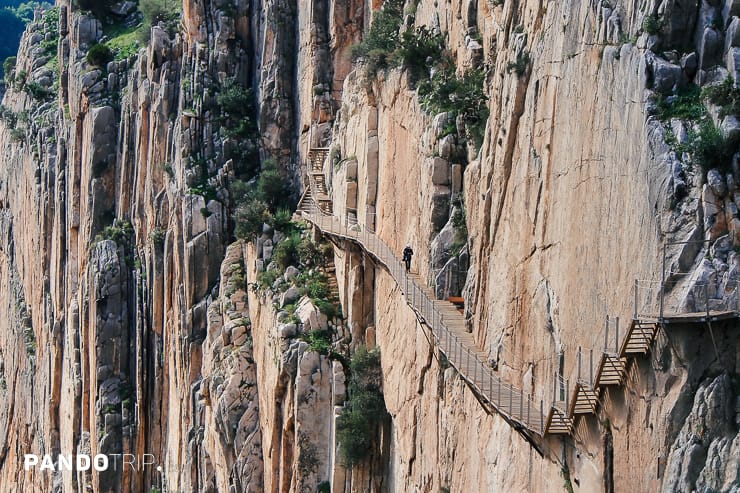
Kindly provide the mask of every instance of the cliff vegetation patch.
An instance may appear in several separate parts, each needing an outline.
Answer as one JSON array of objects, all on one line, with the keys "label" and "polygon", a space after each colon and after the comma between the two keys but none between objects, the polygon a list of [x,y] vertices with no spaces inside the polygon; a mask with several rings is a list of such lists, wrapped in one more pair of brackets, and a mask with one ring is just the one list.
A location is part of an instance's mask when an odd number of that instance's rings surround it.
[{"label": "cliff vegetation patch", "polygon": [[[728,168],[732,155],[732,147],[714,121],[707,107],[707,102],[716,107],[719,118],[737,114],[740,103],[740,91],[735,89],[732,79],[726,79],[724,82],[701,89],[697,86],[692,84],[672,95],[661,95],[656,102],[655,113],[658,119],[665,122],[666,141],[677,153],[689,155],[692,163],[698,165],[705,175],[713,166],[724,170]],[[682,137],[677,136],[669,122],[673,120],[680,120],[687,123],[686,134]]]},{"label": "cliff vegetation patch", "polygon": [[[418,88],[418,95],[423,109],[428,113],[434,115],[444,112],[451,112],[462,116],[467,128],[468,135],[477,149],[482,142],[485,126],[489,113],[484,87],[485,74],[481,67],[475,67],[461,74],[457,73],[455,61],[446,44],[446,36],[442,32],[423,26],[408,28],[401,33],[403,1],[387,0],[375,18],[363,40],[352,48],[353,60],[364,64],[366,78],[371,81],[381,69],[400,68],[407,70],[409,83]],[[519,74],[524,72],[529,63],[528,53],[525,58],[518,59],[514,70]]]},{"label": "cliff vegetation patch", "polygon": [[350,372],[348,388],[349,397],[337,421],[337,435],[340,446],[340,454],[345,465],[352,466],[367,458],[372,450],[379,426],[388,415],[384,401],[382,389],[382,373],[380,363],[380,352],[376,350],[369,351],[361,345],[352,357],[350,363]]}]

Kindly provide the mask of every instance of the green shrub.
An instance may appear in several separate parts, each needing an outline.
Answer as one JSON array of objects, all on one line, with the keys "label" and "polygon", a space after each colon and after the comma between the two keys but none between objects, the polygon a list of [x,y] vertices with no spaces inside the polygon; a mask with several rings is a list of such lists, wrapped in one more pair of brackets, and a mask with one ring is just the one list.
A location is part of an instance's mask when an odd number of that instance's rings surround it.
[{"label": "green shrub", "polygon": [[367,351],[362,345],[351,358],[349,383],[348,388],[349,398],[337,421],[337,437],[340,443],[341,458],[346,465],[351,466],[365,459],[373,447],[374,439],[378,426],[387,416],[381,388],[382,375],[380,365],[380,355],[378,351]]},{"label": "green shrub", "polygon": [[111,240],[120,245],[129,243],[133,239],[134,231],[132,224],[128,221],[115,219],[112,225],[105,227],[103,231],[96,236],[94,242],[98,243],[105,240]]},{"label": "green shrub", "polygon": [[136,55],[140,46],[140,42],[142,26],[127,26],[122,23],[116,23],[105,27],[104,31],[109,40],[105,43],[111,50],[114,55],[114,60],[124,60]]},{"label": "green shrub", "polygon": [[232,195],[237,208],[234,217],[236,224],[236,233],[239,238],[250,240],[261,234],[263,223],[269,224],[275,229],[289,234],[292,229],[291,222],[292,214],[289,209],[294,205],[290,198],[289,189],[273,161],[268,159],[263,164],[263,168],[256,182],[250,183],[238,180],[231,185]]},{"label": "green shrub", "polygon": [[16,142],[20,142],[24,140],[26,136],[25,131],[24,129],[18,127],[14,127],[16,128],[11,129],[10,134],[11,141]]},{"label": "green shrub", "polygon": [[301,339],[309,344],[309,349],[324,355],[328,355],[331,351],[332,333],[328,330],[313,330],[301,335]]},{"label": "green shrub", "polygon": [[297,284],[299,285],[301,294],[308,296],[313,300],[328,299],[330,293],[327,276],[323,273],[314,271],[311,275],[302,273],[297,280]]},{"label": "green shrub", "polygon": [[702,90],[702,96],[707,98],[711,103],[720,107],[719,116],[723,118],[728,115],[736,115],[740,114],[740,89],[736,88],[733,79],[729,76],[720,84],[707,87]]},{"label": "green shrub", "polygon": [[342,312],[336,304],[326,300],[322,299],[316,299],[312,300],[314,304],[319,310],[322,313],[330,320],[342,317]]},{"label": "green shrub", "polygon": [[290,232],[293,226],[292,221],[292,213],[290,209],[286,207],[279,207],[275,213],[272,219],[272,226],[277,230],[286,233]]},{"label": "green shrub", "polygon": [[662,23],[656,15],[649,15],[644,18],[642,25],[643,30],[647,33],[652,35],[659,34],[662,28]]},{"label": "green shrub", "polygon": [[371,25],[362,42],[352,47],[351,53],[354,60],[363,59],[366,63],[366,72],[368,76],[373,76],[377,71],[388,67],[393,53],[399,45],[400,39],[399,31],[403,19],[402,15],[403,0],[386,0],[382,8],[375,16]]},{"label": "green shrub", "polygon": [[166,231],[160,228],[154,228],[151,232],[149,237],[154,245],[159,246],[163,245],[166,237]]},{"label": "green shrub", "polygon": [[706,115],[707,111],[701,99],[702,94],[698,86],[692,84],[686,88],[679,91],[676,95],[670,96],[661,96],[656,103],[656,115],[659,119],[664,121],[676,118],[687,120],[698,120]]},{"label": "green shrub", "polygon": [[294,233],[277,244],[273,251],[272,261],[278,266],[281,271],[285,271],[286,268],[291,265],[298,265],[300,258],[298,254],[298,246],[301,241],[300,233]]},{"label": "green shrub", "polygon": [[257,286],[263,291],[271,288],[277,279],[281,274],[277,270],[274,269],[270,270],[266,270],[258,273],[257,278]]},{"label": "green shrub", "polygon": [[318,245],[308,238],[304,238],[297,247],[299,257],[302,266],[307,267],[316,267],[323,266],[323,261],[325,257],[324,253],[319,249]]},{"label": "green shrub", "polygon": [[263,163],[261,172],[257,182],[257,197],[266,203],[274,210],[281,205],[285,205],[287,196],[289,192],[286,186],[286,183],[273,160],[268,159]]},{"label": "green shrub", "polygon": [[37,347],[37,343],[34,332],[32,326],[28,325],[24,327],[24,339],[26,352],[28,356],[32,356],[36,354]]},{"label": "green shrub", "polygon": [[216,99],[220,111],[219,120],[228,136],[251,138],[257,136],[257,125],[255,120],[256,110],[255,97],[251,88],[246,88],[241,85],[236,78],[229,78],[224,83]]},{"label": "green shrub", "polygon": [[402,60],[403,65],[409,72],[410,80],[414,83],[423,78],[428,78],[430,65],[428,61],[435,63],[441,61],[445,47],[445,37],[440,33],[436,33],[429,29],[425,26],[417,27],[414,31],[408,30],[402,34],[400,45],[395,54]]},{"label": "green shrub", "polygon": [[507,64],[507,72],[514,72],[518,76],[524,75],[529,67],[531,60],[529,53],[525,51],[521,51],[521,52],[517,54],[516,60]]},{"label": "green shrub", "polygon": [[139,32],[139,36],[142,41],[148,41],[151,34],[151,29],[154,24],[164,23],[170,35],[176,32],[180,16],[181,1],[173,0],[140,0],[139,7],[143,15],[143,25]]},{"label": "green shrub", "polygon": [[231,277],[231,281],[233,285],[236,289],[243,290],[246,288],[246,275],[243,264],[240,263],[232,272]]},{"label": "green shrub", "polygon": [[462,115],[475,146],[479,147],[482,141],[486,122],[489,114],[489,110],[486,104],[487,98],[484,92],[484,81],[485,75],[482,70],[473,69],[465,73],[462,77],[457,77],[453,64],[448,64],[439,67],[432,78],[419,84],[418,92],[422,108],[430,114],[438,114],[444,112],[451,112]]},{"label": "green shrub", "polygon": [[94,44],[89,50],[86,56],[87,64],[98,67],[105,67],[114,57],[110,48],[104,44]]},{"label": "green shrub", "polygon": [[43,101],[51,95],[51,91],[48,90],[39,84],[35,82],[31,82],[24,85],[23,89],[29,96],[38,101]]},{"label": "green shrub", "polygon": [[5,80],[8,82],[12,80],[16,65],[17,61],[17,56],[10,56],[5,59],[3,63],[3,71]]},{"label": "green shrub", "polygon": [[270,223],[271,215],[267,204],[257,199],[252,199],[246,201],[238,206],[234,215],[235,223],[235,233],[238,238],[252,241],[262,233],[263,223]]},{"label": "green shrub", "polygon": [[691,154],[693,162],[699,165],[705,172],[714,167],[726,168],[731,160],[732,152],[720,130],[714,124],[711,119],[707,118],[699,124],[699,131],[690,130],[686,150]]}]

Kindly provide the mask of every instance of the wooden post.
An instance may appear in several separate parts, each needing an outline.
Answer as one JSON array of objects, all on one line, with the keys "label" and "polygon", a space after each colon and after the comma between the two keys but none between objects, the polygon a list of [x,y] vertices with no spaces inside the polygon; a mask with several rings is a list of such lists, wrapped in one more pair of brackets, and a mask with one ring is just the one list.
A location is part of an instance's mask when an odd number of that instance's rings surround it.
[{"label": "wooden post", "polygon": [[577,377],[580,382],[581,379],[581,368],[582,364],[581,363],[581,348],[579,345],[578,352],[578,362],[577,367],[578,375]]}]

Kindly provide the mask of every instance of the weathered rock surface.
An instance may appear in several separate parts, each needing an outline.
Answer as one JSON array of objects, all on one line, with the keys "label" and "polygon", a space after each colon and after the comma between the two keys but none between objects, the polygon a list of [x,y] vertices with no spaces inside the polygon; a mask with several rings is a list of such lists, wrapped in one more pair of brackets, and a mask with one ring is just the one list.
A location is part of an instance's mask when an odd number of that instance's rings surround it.
[{"label": "weathered rock surface", "polygon": [[[380,2],[184,1],[179,33],[158,24],[140,54],[99,69],[88,66],[84,56],[108,26],[61,0],[57,70],[38,45],[56,38],[41,21],[31,25],[24,37],[17,67],[42,88],[59,88],[58,98],[40,101],[18,87],[10,87],[2,102],[19,123],[0,122],[0,445],[0,485],[10,491],[147,491],[165,478],[169,492],[314,492],[329,485],[334,493],[402,491],[548,491],[564,482],[575,491],[734,490],[737,480],[737,335],[721,324],[700,331],[677,328],[662,336],[650,358],[637,358],[628,370],[628,385],[604,393],[598,419],[577,420],[576,438],[540,453],[493,410],[485,408],[438,351],[386,271],[351,242],[338,240],[333,249],[343,319],[330,320],[292,285],[300,270],[289,268],[265,294],[250,287],[270,264],[282,234],[267,226],[254,244],[232,243],[228,185],[240,163],[226,157],[235,142],[218,129],[215,90],[230,76],[255,89],[262,153],[275,159],[298,191],[306,148],[332,146],[323,168],[337,217],[358,221],[357,231],[374,230],[398,255],[407,243],[416,251],[411,269],[443,296],[463,292],[467,327],[503,377],[549,404],[556,372],[575,378],[577,349],[601,351],[600,329],[607,315],[630,320],[635,280],[659,280],[663,241],[710,241],[668,247],[667,265],[682,273],[672,294],[685,309],[720,308],[738,295],[733,287],[740,278],[739,162],[712,164],[705,177],[666,142],[666,127],[655,119],[656,91],[667,97],[690,82],[740,81],[737,1],[595,2],[486,2],[421,0],[405,20],[443,31],[459,73],[483,63],[490,116],[480,150],[465,136],[465,121],[453,112],[425,115],[404,70],[392,69],[369,80],[350,62],[350,49],[380,6]],[[345,357],[361,344],[380,348],[385,404],[391,419],[377,430],[369,459],[349,469],[340,462],[336,420],[348,395],[346,366],[307,336],[313,330],[332,334],[332,350]],[[165,471],[71,473],[22,472],[20,453],[153,453]],[[669,124],[678,143],[688,143],[691,126],[677,121]],[[737,139],[737,121],[724,116],[720,127],[732,143]],[[636,294],[654,305],[657,291],[649,286]],[[115,2],[115,16],[127,16],[132,2]],[[469,234],[454,248],[462,219]],[[660,34],[643,32],[654,16]],[[470,262],[461,279],[449,277]],[[527,61],[518,72],[508,64]]]}]

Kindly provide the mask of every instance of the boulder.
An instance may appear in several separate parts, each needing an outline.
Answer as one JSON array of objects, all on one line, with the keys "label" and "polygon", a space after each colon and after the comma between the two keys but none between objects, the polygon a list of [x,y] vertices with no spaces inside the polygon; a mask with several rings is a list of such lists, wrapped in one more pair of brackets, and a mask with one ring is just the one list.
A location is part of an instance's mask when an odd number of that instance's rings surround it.
[{"label": "boulder", "polygon": [[450,165],[448,161],[440,157],[433,157],[430,162],[432,181],[433,185],[450,185]]},{"label": "boulder", "polygon": [[334,402],[338,404],[343,403],[346,398],[346,379],[343,366],[340,361],[334,360],[332,362],[332,391],[334,398]]},{"label": "boulder", "polygon": [[453,164],[451,167],[451,181],[452,193],[453,195],[460,194],[463,188],[463,169],[462,165],[458,164]]},{"label": "boulder", "polygon": [[456,140],[454,134],[448,134],[440,140],[439,145],[439,154],[443,159],[448,160],[452,160],[456,156],[457,150]]},{"label": "boulder", "polygon": [[450,189],[446,186],[435,186],[432,198],[432,210],[431,217],[434,232],[440,231],[444,226],[449,218],[450,198]]},{"label": "boulder", "polygon": [[733,79],[735,88],[740,88],[740,48],[734,47],[729,49],[726,58],[726,66],[730,76]]},{"label": "boulder", "polygon": [[711,27],[706,27],[700,37],[697,46],[699,69],[706,69],[718,63],[721,58],[723,49],[721,34]]},{"label": "boulder", "polygon": [[723,0],[722,5],[722,18],[725,25],[731,22],[732,17],[740,16],[740,0]]},{"label": "boulder", "polygon": [[688,79],[692,79],[696,73],[698,66],[698,58],[696,52],[693,52],[686,54],[681,58],[680,63],[681,67],[685,74]]},{"label": "boulder", "polygon": [[231,333],[231,341],[235,346],[239,346],[243,345],[246,341],[248,336],[246,327],[242,325],[234,327]]},{"label": "boulder", "polygon": [[704,228],[706,232],[706,239],[713,240],[719,237],[727,231],[726,223],[721,199],[716,196],[712,188],[709,184],[705,184],[702,191],[702,203],[704,211]]},{"label": "boulder", "polygon": [[304,326],[304,331],[320,330],[324,330],[328,328],[328,321],[326,316],[322,313],[317,308],[308,297],[303,297],[299,303],[295,311],[295,314]]},{"label": "boulder", "polygon": [[651,56],[647,62],[652,74],[652,86],[650,87],[650,78],[648,78],[648,87],[658,92],[665,95],[673,93],[675,89],[681,86],[683,74],[681,67],[656,56]]},{"label": "boulder", "polygon": [[290,281],[300,274],[300,272],[296,267],[292,266],[288,266],[285,271],[284,276],[283,276],[286,282]]},{"label": "boulder", "polygon": [[297,334],[297,325],[294,323],[287,323],[278,325],[278,333],[281,338],[287,339],[295,337]]},{"label": "boulder", "polygon": [[281,296],[280,301],[280,306],[283,307],[296,301],[300,298],[300,293],[298,289],[294,286],[290,286]]},{"label": "boulder", "polygon": [[724,50],[725,56],[731,48],[740,46],[740,18],[736,17],[733,17],[729,25],[725,34]]},{"label": "boulder", "polygon": [[726,182],[721,172],[718,169],[714,168],[709,170],[707,174],[707,182],[713,193],[717,198],[723,198],[728,193]]},{"label": "boulder", "polygon": [[727,141],[728,145],[735,146],[740,140],[740,121],[737,116],[733,115],[728,115],[721,121],[720,128],[724,137]]}]

